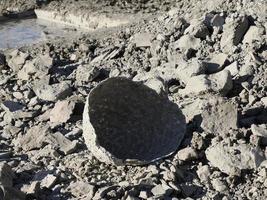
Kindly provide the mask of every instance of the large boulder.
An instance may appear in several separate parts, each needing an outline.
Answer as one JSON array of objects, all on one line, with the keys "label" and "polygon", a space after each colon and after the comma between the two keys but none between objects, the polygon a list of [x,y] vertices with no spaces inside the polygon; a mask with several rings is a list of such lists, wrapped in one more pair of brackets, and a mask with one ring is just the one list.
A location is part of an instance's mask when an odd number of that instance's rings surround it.
[{"label": "large boulder", "polygon": [[104,81],[91,91],[87,99],[83,115],[83,134],[86,143],[90,151],[101,161],[106,163],[119,165],[130,164],[135,165],[148,163],[172,154],[179,146],[184,136],[186,126],[184,117],[177,105],[171,102],[165,97],[158,95],[156,91],[138,82],[134,82],[125,78],[116,77],[118,78],[110,78]]}]

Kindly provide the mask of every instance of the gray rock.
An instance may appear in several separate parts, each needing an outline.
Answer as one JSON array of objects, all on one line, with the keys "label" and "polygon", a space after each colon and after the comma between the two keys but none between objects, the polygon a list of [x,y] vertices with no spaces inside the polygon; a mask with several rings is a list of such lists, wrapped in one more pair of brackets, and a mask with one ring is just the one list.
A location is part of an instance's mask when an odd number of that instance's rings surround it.
[{"label": "gray rock", "polygon": [[92,185],[86,182],[80,181],[76,181],[78,182],[71,182],[68,187],[68,192],[69,190],[71,194],[78,198],[91,199],[94,197],[95,190],[95,186]]},{"label": "gray rock", "polygon": [[199,167],[197,171],[197,174],[199,178],[202,182],[207,182],[209,180],[211,173],[210,169],[208,165],[204,165],[204,166]]},{"label": "gray rock", "polygon": [[222,70],[225,66],[228,60],[228,55],[227,55],[223,53],[218,53],[220,54],[215,54],[210,61],[208,61],[204,62],[204,66],[206,67],[206,71],[209,73],[214,73]]},{"label": "gray rock", "polygon": [[54,125],[60,125],[58,124],[66,123],[70,118],[73,112],[75,106],[75,102],[66,100],[62,100],[64,101],[60,101],[56,102],[55,106],[54,107],[50,112],[50,122]]},{"label": "gray rock", "polygon": [[167,188],[160,184],[155,186],[151,189],[151,193],[156,197],[160,197],[165,195],[169,195],[167,194],[170,193],[171,188]]},{"label": "gray rock", "polygon": [[9,67],[14,71],[12,72],[17,72],[22,68],[25,63],[27,58],[29,57],[29,55],[20,51],[16,50],[15,50],[10,54],[11,58],[7,59],[7,63]]},{"label": "gray rock", "polygon": [[213,188],[217,191],[221,193],[226,193],[228,192],[228,188],[225,182],[217,178],[216,179],[212,179],[211,181]]},{"label": "gray rock", "polygon": [[225,22],[224,16],[223,18],[221,15],[217,14],[216,15],[215,14],[211,20],[211,26],[216,29],[218,29],[218,31],[221,31],[223,28],[223,26]]},{"label": "gray rock", "polygon": [[189,34],[197,38],[205,39],[210,33],[207,27],[203,22],[203,21],[200,20],[202,19],[195,19],[197,20],[193,20],[190,22],[190,26],[185,30],[185,34]]},{"label": "gray rock", "polygon": [[152,44],[152,40],[154,36],[150,33],[138,33],[134,35],[132,39],[134,44],[137,46],[135,47],[150,47]]},{"label": "gray rock", "polygon": [[197,95],[198,94],[202,94],[210,92],[214,92],[219,93],[223,95],[226,95],[232,88],[232,81],[230,72],[226,70],[224,71],[223,69],[223,71],[210,75],[201,75],[195,76],[190,78],[187,83],[185,89],[179,90],[180,95],[186,95],[193,94]]},{"label": "gray rock", "polygon": [[120,165],[123,164],[143,164],[153,161],[171,154],[178,148],[185,132],[185,119],[178,107],[167,99],[158,95],[155,91],[139,83],[131,81],[125,78],[110,78],[100,84],[90,92],[85,106],[83,118],[83,135],[87,145],[91,152],[101,161]]},{"label": "gray rock", "polygon": [[258,136],[267,138],[267,125],[265,124],[258,125],[252,124],[251,126],[251,130],[253,134]]},{"label": "gray rock", "polygon": [[267,106],[267,97],[263,97],[262,96],[261,101],[266,108]]},{"label": "gray rock", "polygon": [[264,34],[264,28],[262,27],[254,26],[250,26],[247,32],[244,36],[244,38],[242,42],[244,43],[251,44],[254,42],[252,41],[260,41]]},{"label": "gray rock", "polygon": [[41,55],[36,58],[35,59],[26,61],[22,69],[18,71],[18,73],[17,75],[19,79],[24,80],[29,80],[31,76],[34,76],[36,78],[41,78],[48,74],[49,71],[53,64],[53,59],[48,55]]},{"label": "gray rock", "polygon": [[237,45],[242,41],[243,37],[247,31],[249,27],[249,23],[247,18],[248,17],[244,16],[242,17],[241,17],[236,20],[231,20],[233,21],[228,20],[223,27],[223,32],[220,45],[224,52],[229,53],[233,50],[233,47]]},{"label": "gray rock", "polygon": [[50,85],[44,84],[43,83],[37,84],[33,87],[33,89],[35,93],[38,97],[39,98],[46,101],[53,101],[60,100],[64,99],[70,95],[71,95],[72,91],[71,86],[66,82],[62,82],[54,84]]},{"label": "gray rock", "polygon": [[182,149],[178,151],[177,155],[178,155],[179,160],[185,161],[194,160],[198,158],[198,154],[195,149],[191,148],[192,147],[188,147],[183,149]]},{"label": "gray rock", "polygon": [[59,132],[57,132],[53,134],[51,139],[50,139],[49,143],[56,148],[57,148],[66,155],[72,153],[76,150],[77,144],[77,143],[73,141],[73,142],[68,139],[62,134]]},{"label": "gray rock", "polygon": [[210,98],[207,102],[206,106],[203,109],[201,126],[204,131],[209,132],[215,134],[219,134],[223,136],[227,134],[230,129],[237,129],[238,121],[237,105],[231,102],[219,97],[210,97]]},{"label": "gray rock", "polygon": [[152,79],[148,79],[144,84],[150,88],[154,90],[160,95],[166,95],[166,94],[167,91],[166,86],[163,80],[159,78],[150,78]]},{"label": "gray rock", "polygon": [[31,118],[35,116],[36,114],[36,112],[32,111],[27,111],[25,110],[25,106],[17,102],[13,101],[4,101],[1,105],[1,106],[4,110],[6,113],[6,114],[9,119],[16,119]]},{"label": "gray rock", "polygon": [[247,144],[243,144],[232,146],[226,145],[222,143],[218,143],[209,147],[205,152],[207,158],[211,165],[215,167],[219,168],[220,171],[232,176],[240,176],[241,174],[241,170],[246,169],[255,169],[259,167],[261,163],[265,158],[261,150],[254,148]]},{"label": "gray rock", "polygon": [[239,72],[238,66],[238,62],[236,61],[235,61],[229,65],[225,67],[225,70],[228,70],[231,74],[232,77],[236,76]]},{"label": "gray rock", "polygon": [[175,42],[174,46],[176,49],[180,49],[184,51],[186,51],[190,49],[198,50],[199,49],[201,45],[201,41],[200,39],[190,35],[186,35],[182,36],[179,40]]},{"label": "gray rock", "polygon": [[76,71],[76,79],[75,83],[78,85],[82,85],[84,83],[92,81],[100,74],[100,70],[92,65],[79,65]]}]

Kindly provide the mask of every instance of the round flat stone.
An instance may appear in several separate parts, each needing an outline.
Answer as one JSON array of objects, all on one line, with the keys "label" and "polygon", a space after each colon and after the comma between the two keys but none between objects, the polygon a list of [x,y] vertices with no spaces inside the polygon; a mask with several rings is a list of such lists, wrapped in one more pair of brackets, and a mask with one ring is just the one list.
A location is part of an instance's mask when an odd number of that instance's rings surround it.
[{"label": "round flat stone", "polygon": [[119,165],[130,164],[136,165],[148,163],[172,154],[179,146],[184,136],[186,127],[185,118],[177,105],[170,101],[165,97],[160,96],[155,91],[144,85],[138,82],[134,82],[125,78],[118,77],[108,79],[104,81],[91,91],[87,99],[83,116],[83,134],[86,143],[90,151],[101,161],[106,163]]}]

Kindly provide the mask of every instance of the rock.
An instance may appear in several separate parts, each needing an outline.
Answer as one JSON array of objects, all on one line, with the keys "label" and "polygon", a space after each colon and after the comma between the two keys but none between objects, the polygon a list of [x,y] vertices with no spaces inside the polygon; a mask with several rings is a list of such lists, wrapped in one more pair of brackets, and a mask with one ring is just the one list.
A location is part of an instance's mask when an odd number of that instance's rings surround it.
[{"label": "rock", "polygon": [[237,105],[236,105],[231,102],[219,97],[211,97],[207,102],[206,106],[203,109],[202,115],[202,120],[201,127],[204,131],[215,134],[219,134],[223,136],[227,134],[230,129],[237,129],[238,122],[238,118]]},{"label": "rock", "polygon": [[100,84],[89,93],[85,107],[83,117],[83,135],[87,145],[90,150],[100,161],[119,165],[126,164],[143,164],[153,161],[171,154],[178,148],[185,132],[185,119],[178,107],[167,99],[158,95],[155,91],[139,83],[131,81],[125,78],[110,78]]},{"label": "rock", "polygon": [[46,101],[53,101],[60,100],[64,99],[70,95],[71,95],[72,91],[71,86],[66,82],[61,82],[55,84],[49,85],[41,83],[42,84],[36,84],[33,88],[33,89],[35,93],[38,97],[39,98]]},{"label": "rock", "polygon": [[179,150],[177,155],[178,155],[179,160],[186,161],[194,160],[198,158],[198,154],[197,154],[196,150],[190,147],[189,147]]},{"label": "rock", "polygon": [[170,191],[170,188],[168,188],[162,187],[164,186],[160,184],[155,186],[151,189],[151,193],[155,196],[158,197],[166,195],[167,196]]},{"label": "rock", "polygon": [[224,70],[228,70],[231,74],[232,78],[233,77],[237,75],[239,71],[238,67],[238,63],[239,62],[235,61],[234,62],[227,66],[226,66]]},{"label": "rock", "polygon": [[92,185],[86,182],[80,181],[76,181],[78,182],[71,182],[68,187],[68,189],[71,193],[74,196],[78,198],[91,199],[93,198],[95,190],[95,186]]},{"label": "rock", "polygon": [[210,61],[208,61],[204,62],[204,65],[208,73],[213,73],[221,71],[225,66],[227,64],[228,60],[228,55],[227,55],[223,53],[218,53],[220,54],[215,54]]},{"label": "rock", "polygon": [[191,77],[203,74],[205,73],[206,69],[202,62],[194,58],[189,61],[185,62],[187,61],[182,60],[182,59],[177,62],[175,68],[176,66],[175,74],[177,74],[177,78],[183,82],[186,83],[190,80]]},{"label": "rock", "polygon": [[59,132],[57,132],[53,134],[52,137],[51,141],[49,143],[53,146],[57,148],[66,155],[72,153],[76,150],[77,144],[76,142],[73,142],[68,139],[62,134]]},{"label": "rock", "polygon": [[263,97],[262,96],[261,101],[264,105],[266,108],[267,106],[267,97]]},{"label": "rock", "polygon": [[232,82],[231,75],[229,71],[225,70],[211,75],[200,75],[192,77],[189,79],[185,89],[179,90],[180,95],[186,95],[193,94],[197,95],[198,94],[203,94],[208,92],[212,92],[219,93],[223,95],[226,95],[232,88]]},{"label": "rock", "polygon": [[154,36],[150,33],[138,33],[134,35],[133,38],[133,42],[136,46],[137,47],[150,47],[152,44],[152,40]]},{"label": "rock", "polygon": [[265,124],[258,125],[252,124],[251,126],[251,130],[254,135],[267,138],[267,125]]},{"label": "rock", "polygon": [[174,47],[177,49],[179,49],[183,51],[186,51],[191,49],[196,50],[198,50],[200,48],[201,44],[201,40],[199,38],[195,38],[194,36],[189,35],[185,35],[183,36],[182,36],[179,40],[174,43]]},{"label": "rock", "polygon": [[40,184],[41,188],[46,188],[51,189],[55,184],[58,178],[59,177],[52,175],[54,174],[48,174],[41,180]]},{"label": "rock", "polygon": [[7,59],[7,63],[9,67],[14,71],[12,72],[17,72],[22,68],[26,61],[26,60],[29,56],[29,55],[20,51],[16,50],[15,50],[10,54],[11,58],[9,59]]},{"label": "rock", "polygon": [[159,78],[150,78],[152,79],[148,79],[145,83],[145,85],[154,90],[160,95],[166,95],[167,90],[166,87],[166,86],[163,80]]},{"label": "rock", "polygon": [[36,113],[35,112],[25,111],[25,106],[17,102],[13,101],[4,101],[1,105],[1,106],[5,111],[9,119],[17,119],[30,118],[34,117]]},{"label": "rock", "polygon": [[50,115],[50,122],[54,124],[52,125],[58,125],[64,123],[66,123],[70,118],[73,112],[75,105],[76,104],[72,101],[65,100],[61,101],[57,101],[53,109],[51,110]]},{"label": "rock", "polygon": [[258,168],[262,161],[265,159],[263,154],[260,149],[252,148],[250,145],[246,144],[239,144],[241,145],[236,144],[235,146],[229,146],[222,143],[218,143],[209,147],[205,152],[207,158],[211,165],[215,167],[219,168],[220,171],[232,176],[240,176],[241,174],[241,170],[248,169],[254,169]]},{"label": "rock", "polygon": [[190,26],[185,30],[185,34],[189,34],[197,38],[205,39],[210,33],[207,27],[202,21],[197,19],[198,20],[193,20],[190,22]]},{"label": "rock", "polygon": [[29,80],[30,77],[33,76],[36,78],[41,78],[48,74],[49,71],[53,64],[53,59],[48,55],[42,55],[35,58],[36,59],[26,61],[22,69],[18,71],[18,78],[22,80]]},{"label": "rock", "polygon": [[217,31],[221,31],[223,28],[223,26],[225,22],[224,16],[223,18],[221,15],[217,14],[215,14],[211,20],[211,25],[213,28],[219,30]]},{"label": "rock", "polygon": [[245,45],[245,43],[250,44],[254,43],[252,42],[255,41],[260,41],[262,37],[264,34],[264,29],[262,28],[260,28],[256,26],[250,26],[247,32],[244,37],[243,41],[242,41]]},{"label": "rock", "polygon": [[221,181],[220,179],[216,178],[217,179],[212,179],[211,181],[213,188],[217,191],[221,193],[226,193],[228,192],[228,188],[225,182]]},{"label": "rock", "polygon": [[78,85],[82,85],[84,83],[93,81],[100,73],[100,70],[92,65],[79,65],[76,71],[76,79],[75,83]]},{"label": "rock", "polygon": [[50,141],[52,137],[51,136],[51,131],[48,126],[43,125],[39,125],[31,128],[27,131],[25,135],[24,135],[20,138],[18,138],[18,143],[21,148],[25,151],[27,151],[42,147]]},{"label": "rock", "polygon": [[199,178],[202,182],[207,182],[209,179],[211,174],[210,169],[208,165],[204,165],[204,166],[199,167],[197,171],[197,174]]},{"label": "rock", "polygon": [[222,48],[225,53],[231,53],[231,50],[232,52],[234,46],[238,45],[242,40],[249,27],[249,23],[247,18],[248,17],[245,16],[241,17],[236,20],[231,20],[233,21],[228,20],[223,27],[223,32],[220,45],[221,45],[221,50]]}]

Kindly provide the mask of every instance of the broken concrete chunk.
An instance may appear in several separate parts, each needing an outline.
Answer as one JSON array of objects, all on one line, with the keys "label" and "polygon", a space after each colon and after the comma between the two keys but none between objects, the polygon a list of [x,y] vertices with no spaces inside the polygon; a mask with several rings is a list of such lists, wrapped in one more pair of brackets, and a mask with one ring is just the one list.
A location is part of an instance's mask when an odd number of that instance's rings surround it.
[{"label": "broken concrete chunk", "polygon": [[185,119],[178,107],[167,99],[158,95],[155,91],[140,83],[134,82],[125,78],[110,78],[100,84],[90,92],[85,106],[83,118],[83,135],[87,145],[91,152],[101,161],[108,163],[121,165],[126,164],[132,164],[134,165],[148,163],[171,154],[178,148],[185,132]]},{"label": "broken concrete chunk", "polygon": [[246,144],[242,144],[234,146],[230,146],[220,143],[209,147],[205,152],[207,158],[211,164],[213,166],[219,168],[220,171],[232,176],[240,176],[241,174],[241,170],[246,169],[256,169],[261,163],[265,158],[263,154],[259,149],[253,148],[250,145]]},{"label": "broken concrete chunk", "polygon": [[133,38],[133,43],[135,43],[136,47],[150,47],[152,44],[153,35],[150,33],[138,33],[134,35]]},{"label": "broken concrete chunk", "polygon": [[265,124],[258,125],[252,124],[251,126],[251,130],[253,134],[261,137],[266,137],[267,139],[267,125]]},{"label": "broken concrete chunk", "polygon": [[75,151],[76,149],[77,142],[73,142],[68,139],[62,134],[59,132],[52,134],[52,138],[50,144],[51,142],[52,146],[58,147],[61,152],[62,152],[66,155],[71,153]]},{"label": "broken concrete chunk", "polygon": [[40,184],[41,188],[46,188],[51,189],[55,184],[58,178],[59,177],[52,175],[54,174],[49,174],[42,179]]},{"label": "broken concrete chunk", "polygon": [[238,124],[238,119],[237,106],[232,103],[232,102],[228,101],[223,98],[219,97],[210,97],[207,102],[203,109],[201,126],[204,131],[215,134],[219,134],[223,136],[227,134],[230,129],[236,129]]},{"label": "broken concrete chunk", "polygon": [[231,20],[226,21],[226,23],[223,27],[223,32],[221,40],[221,48],[222,48],[224,52],[229,53],[232,51],[233,47],[239,44],[242,40],[244,35],[248,29],[249,28],[249,24],[248,20],[246,16],[242,16],[244,17],[240,17],[239,19],[230,21]]},{"label": "broken concrete chunk", "polygon": [[229,65],[225,67],[225,70],[228,70],[231,74],[232,78],[233,77],[237,75],[239,71],[238,67],[238,63],[239,62],[235,61]]},{"label": "broken concrete chunk", "polygon": [[185,30],[185,34],[189,34],[197,38],[205,39],[210,33],[207,27],[204,23],[204,22],[198,19],[197,20],[193,20],[190,22],[190,26]]},{"label": "broken concrete chunk", "polygon": [[217,14],[216,15],[215,14],[211,20],[211,26],[214,26],[212,27],[218,29],[218,31],[221,31],[223,28],[223,26],[225,22],[224,16],[223,18],[221,15]]},{"label": "broken concrete chunk", "polygon": [[92,81],[100,74],[100,70],[97,68],[91,65],[82,65],[78,66],[76,73],[76,84],[78,85],[82,85],[84,83]]},{"label": "broken concrete chunk", "polygon": [[261,27],[260,29],[258,26],[250,26],[250,27],[245,35],[243,41],[242,41],[245,45],[245,43],[250,44],[254,43],[252,42],[255,41],[260,41],[264,34],[264,28]]},{"label": "broken concrete chunk", "polygon": [[223,53],[219,53],[219,54],[214,55],[210,61],[208,61],[204,62],[204,66],[206,67],[206,71],[209,73],[213,73],[221,71],[225,66],[227,64],[228,60],[228,55],[227,55]]},{"label": "broken concrete chunk", "polygon": [[29,57],[29,55],[20,51],[16,50],[15,50],[10,54],[11,58],[7,59],[7,63],[9,67],[14,71],[12,72],[17,72],[22,68],[25,63],[27,58]]},{"label": "broken concrete chunk", "polygon": [[61,124],[67,122],[70,118],[73,112],[75,106],[75,102],[66,100],[62,100],[64,101],[60,101],[56,102],[55,106],[54,107],[50,112],[50,122],[51,122],[55,125]]},{"label": "broken concrete chunk", "polygon": [[71,182],[68,188],[66,189],[69,191],[71,191],[71,194],[78,198],[91,199],[94,197],[95,188],[96,187],[86,182],[80,181],[76,181],[78,182]]},{"label": "broken concrete chunk", "polygon": [[183,36],[177,41],[176,41],[174,45],[176,49],[181,49],[182,51],[186,51],[190,49],[197,50],[200,48],[201,44],[201,40],[199,38],[195,38],[194,36],[189,35],[185,35]]},{"label": "broken concrete chunk", "polygon": [[196,150],[190,147],[188,147],[183,149],[182,149],[178,151],[177,155],[178,155],[179,160],[186,161],[193,160],[198,158],[198,154],[197,154]]},{"label": "broken concrete chunk", "polygon": [[70,95],[71,95],[72,91],[71,86],[66,82],[61,82],[55,84],[49,85],[41,83],[42,84],[36,84],[33,88],[33,89],[35,93],[38,97],[39,98],[46,101],[53,101],[60,100],[64,99]]},{"label": "broken concrete chunk", "polygon": [[210,92],[214,92],[219,93],[223,95],[226,95],[232,88],[232,82],[231,75],[229,71],[225,70],[215,74],[209,75],[201,75],[195,76],[190,78],[187,83],[185,88],[181,90],[179,90],[180,95],[198,94],[202,94]]},{"label": "broken concrete chunk", "polygon": [[167,90],[166,87],[165,83],[164,82],[161,78],[155,77],[157,78],[152,78],[146,81],[145,84],[146,85],[150,88],[154,90],[160,95],[165,95]]},{"label": "broken concrete chunk", "polygon": [[21,148],[25,151],[33,150],[34,149],[43,147],[50,139],[51,141],[51,131],[48,126],[43,125],[39,125],[31,128],[20,138],[18,138],[18,143]]},{"label": "broken concrete chunk", "polygon": [[30,77],[33,76],[36,78],[41,78],[48,74],[50,68],[52,67],[53,63],[53,59],[48,55],[42,55],[35,58],[36,59],[26,61],[22,69],[20,71],[19,69],[18,75],[17,73],[19,79],[24,80],[29,80]]}]

